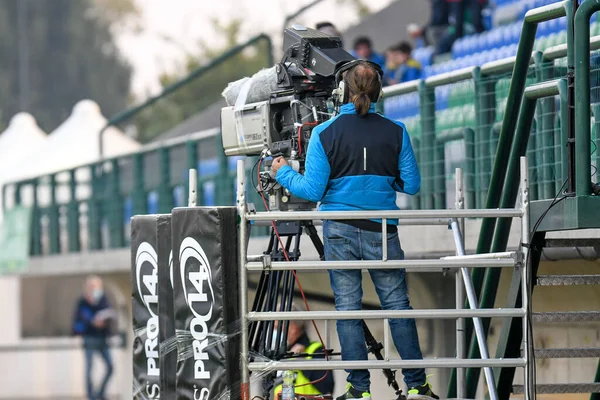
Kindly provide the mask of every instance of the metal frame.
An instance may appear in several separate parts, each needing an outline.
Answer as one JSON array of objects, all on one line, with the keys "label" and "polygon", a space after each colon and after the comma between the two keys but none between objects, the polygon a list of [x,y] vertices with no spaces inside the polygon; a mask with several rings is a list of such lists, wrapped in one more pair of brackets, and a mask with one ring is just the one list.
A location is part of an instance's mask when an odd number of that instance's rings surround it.
[{"label": "metal frame", "polygon": [[[239,216],[239,247],[241,335],[241,399],[250,399],[249,386],[249,371],[258,371],[296,369],[357,369],[412,368],[419,367],[428,368],[485,368],[491,399],[498,399],[491,367],[524,367],[524,381],[527,390],[532,386],[528,349],[522,358],[502,359],[489,358],[480,318],[487,317],[522,318],[524,333],[529,331],[528,319],[529,285],[523,285],[523,307],[511,309],[479,309],[473,285],[468,268],[507,267],[520,268],[524,280],[528,275],[527,267],[523,262],[528,248],[523,247],[519,251],[466,256],[463,243],[464,218],[483,218],[487,217],[520,218],[524,229],[522,235],[522,243],[528,244],[529,215],[527,161],[521,157],[521,174],[522,202],[521,207],[512,209],[463,209],[464,205],[462,171],[457,171],[457,208],[453,210],[432,210],[333,212],[306,211],[298,212],[269,212],[249,213],[246,204],[246,171],[243,159],[238,161],[237,205]],[[384,361],[285,361],[249,362],[248,325],[250,321],[285,320],[389,319],[391,318],[457,319],[457,328],[465,328],[461,323],[466,318],[475,318],[478,340],[483,357],[479,359],[465,359],[465,346],[456,346],[462,350],[455,358],[439,358],[419,360],[389,360],[389,331],[385,328],[384,345],[386,356]],[[427,270],[445,271],[449,269],[456,269],[457,302],[456,309],[423,310],[372,311],[268,312],[248,312],[247,272],[267,269],[274,270],[299,270],[401,268],[420,271]],[[247,256],[248,226],[250,221],[293,221],[314,219],[382,219],[382,236],[387,233],[386,219],[410,219],[420,223],[425,219],[442,219],[450,221],[457,246],[457,256],[434,260],[387,260],[387,245],[382,248],[382,261],[316,261],[270,262],[258,256]],[[470,302],[470,310],[463,309],[463,282]],[[464,393],[465,381],[463,373],[458,385]],[[464,341],[464,334],[456,340]],[[531,400],[526,393],[525,400]]]}]

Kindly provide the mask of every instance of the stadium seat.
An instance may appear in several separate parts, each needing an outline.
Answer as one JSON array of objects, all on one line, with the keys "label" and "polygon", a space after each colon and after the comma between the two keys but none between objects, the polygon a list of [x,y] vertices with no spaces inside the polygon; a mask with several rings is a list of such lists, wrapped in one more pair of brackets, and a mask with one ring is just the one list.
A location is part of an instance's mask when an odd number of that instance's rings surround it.
[{"label": "stadium seat", "polygon": [[474,101],[474,90],[473,86],[470,81],[469,84],[465,83],[459,83],[452,85],[449,93],[448,106],[450,108],[461,106],[468,104],[472,104]]},{"label": "stadium seat", "polygon": [[450,92],[450,88],[447,84],[443,86],[439,86],[435,88],[435,92],[436,108],[437,111],[442,110],[448,108],[448,100]]},{"label": "stadium seat", "polygon": [[154,191],[149,192],[147,196],[147,208],[148,214],[158,214],[158,193],[155,189]]},{"label": "stadium seat", "polygon": [[213,159],[202,160],[198,162],[198,176],[201,177],[215,175],[217,175],[219,170],[218,159],[212,158]]}]

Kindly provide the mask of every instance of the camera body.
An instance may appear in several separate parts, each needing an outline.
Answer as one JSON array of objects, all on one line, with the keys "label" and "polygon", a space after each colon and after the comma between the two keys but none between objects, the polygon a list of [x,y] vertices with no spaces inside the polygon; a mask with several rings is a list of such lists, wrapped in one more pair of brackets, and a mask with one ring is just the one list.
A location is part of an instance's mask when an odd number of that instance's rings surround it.
[{"label": "camera body", "polygon": [[[252,178],[258,179],[257,190],[269,196],[269,209],[274,210],[304,210],[314,208],[314,204],[302,199],[298,199],[277,183],[270,169],[271,161],[266,158],[284,156],[296,171],[303,173],[305,157],[313,128],[331,117],[336,107],[332,94],[336,88],[336,70],[355,58],[342,48],[341,40],[337,37],[332,37],[315,30],[297,25],[284,30],[284,57],[274,68],[268,82],[253,82],[252,78],[244,82],[233,106],[225,107],[221,110],[221,129],[223,146],[226,156],[259,156],[259,163],[263,171],[252,171]],[[276,88],[270,92],[266,98],[246,104],[246,99],[253,94],[253,84],[262,89],[267,85]]]}]

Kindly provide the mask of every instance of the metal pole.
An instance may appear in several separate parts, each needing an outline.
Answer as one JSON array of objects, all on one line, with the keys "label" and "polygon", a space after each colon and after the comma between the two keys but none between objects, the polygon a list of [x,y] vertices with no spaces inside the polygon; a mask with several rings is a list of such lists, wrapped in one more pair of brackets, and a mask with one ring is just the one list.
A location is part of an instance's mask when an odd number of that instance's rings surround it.
[{"label": "metal pole", "polygon": [[531,395],[534,384],[532,370],[535,366],[530,363],[531,356],[530,349],[529,333],[530,329],[529,312],[530,293],[528,275],[529,277],[528,257],[530,238],[529,203],[528,163],[526,157],[520,157],[520,163],[521,185],[521,204],[523,215],[521,219],[522,227],[521,226],[522,243],[521,250],[523,254],[523,262],[521,270],[522,305],[526,313],[523,319],[523,353],[525,361],[524,374],[524,392],[525,400],[532,400]]},{"label": "metal pole", "polygon": [[396,210],[374,211],[362,211],[358,213],[354,211],[281,211],[259,212],[247,215],[247,221],[302,221],[318,219],[344,220],[381,219],[402,219],[406,218],[411,219],[430,218],[434,219],[447,218],[510,218],[521,217],[522,213],[520,209],[509,209],[495,208],[493,209],[479,209],[457,210],[450,209],[438,210],[429,209],[417,210]]},{"label": "metal pole", "polygon": [[575,116],[577,123],[577,127],[575,147],[576,159],[575,189],[577,196],[589,196],[591,192],[591,180],[590,111],[590,45],[589,41],[590,31],[590,18],[592,14],[600,9],[600,3],[593,1],[584,1],[577,10],[574,23],[575,28],[574,53],[575,105]]},{"label": "metal pole", "polygon": [[[463,318],[457,318],[456,323],[456,355],[458,359],[464,359],[466,354],[465,319]],[[456,182],[455,205],[456,209],[464,209],[464,186],[462,169],[458,168],[456,170]],[[464,289],[462,280],[459,269],[455,272],[456,296],[456,309],[462,309],[464,305],[465,299]],[[466,370],[463,368],[457,368],[457,398],[466,398]],[[462,229],[464,229],[464,219],[461,219]],[[460,255],[457,249],[457,256],[461,256]],[[463,239],[463,248],[464,246],[464,237]]]},{"label": "metal pole", "polygon": [[197,186],[198,182],[197,175],[197,170],[195,169],[189,169],[189,185],[188,206],[191,207],[196,207],[197,205]]},{"label": "metal pole", "polygon": [[383,261],[387,261],[388,257],[387,238],[387,219],[383,218],[385,219],[382,219],[382,259]]},{"label": "metal pole", "polygon": [[470,310],[440,309],[380,310],[361,310],[339,311],[269,311],[257,312],[253,311],[247,314],[247,321],[288,321],[306,320],[310,321],[325,320],[353,320],[358,319],[369,320],[418,318],[421,319],[447,319],[468,318],[509,318],[523,317],[525,313],[522,308],[480,309],[475,308]]},{"label": "metal pole", "polygon": [[390,360],[389,345],[390,330],[389,319],[385,319],[383,320],[384,330],[384,357],[385,361]]},{"label": "metal pole", "polygon": [[507,368],[514,367],[523,367],[525,363],[522,358],[484,360],[480,359],[473,359],[457,360],[454,358],[427,358],[416,360],[402,360],[396,359],[388,361],[382,360],[333,360],[329,361],[315,360],[267,361],[253,362],[249,364],[250,370],[255,371],[309,370],[321,370],[325,369],[329,370],[356,369],[393,369],[416,368],[453,368],[457,366],[473,368],[480,368],[488,366]]},{"label": "metal pole", "polygon": [[29,75],[30,71],[29,64],[29,30],[28,25],[29,19],[27,13],[28,0],[21,0],[16,3],[17,7],[18,44],[19,74],[19,101],[21,111],[29,111],[30,103],[30,94]]},{"label": "metal pole", "polygon": [[[469,267],[486,268],[492,268],[507,267],[514,268],[515,261],[507,258],[505,259],[447,259],[443,260],[437,259],[391,260],[386,261],[376,260],[326,261],[296,261],[292,262],[282,261],[276,261],[271,263],[269,268],[271,271],[282,270],[315,270],[320,271],[334,269],[363,270],[366,269],[405,269],[415,271],[423,270],[424,272],[433,269],[452,269]],[[246,269],[249,271],[263,271],[266,267],[261,263],[253,262],[247,264]]]},{"label": "metal pole", "polygon": [[330,320],[326,320],[324,321],[325,329],[325,348],[329,348],[331,343],[330,340]]},{"label": "metal pole", "polygon": [[239,273],[240,279],[239,288],[240,292],[241,338],[240,336],[241,343],[240,347],[241,353],[240,367],[241,371],[240,390],[240,400],[250,400],[248,360],[249,354],[249,346],[247,316],[248,312],[248,287],[246,263],[247,243],[246,205],[245,192],[245,176],[246,172],[243,160],[238,160],[237,165],[237,205],[239,220]]},{"label": "metal pole", "polygon": [[[568,181],[567,192],[571,194],[575,193],[576,189],[576,172],[575,168],[576,158],[575,149],[576,145],[575,126],[575,73],[574,58],[571,51],[567,59],[568,63],[568,71],[567,75],[568,89],[567,97],[568,97],[567,119],[566,123],[568,136],[567,142],[568,150],[568,160],[567,164],[568,170]],[[578,5],[578,1],[572,1],[572,9],[567,11],[567,49],[574,49],[575,43],[575,35],[574,20]],[[589,42],[589,36],[580,39]]]},{"label": "metal pole", "polygon": [[[474,318],[473,322],[476,336],[482,360],[489,360],[489,355],[482,320],[479,318]],[[471,309],[478,309],[478,302],[471,278],[470,271],[468,268],[461,268],[461,272],[463,277],[467,296],[469,303]],[[484,372],[488,387],[490,400],[498,400],[498,396],[492,367],[485,367]],[[451,223],[458,255],[461,256],[465,255],[462,236],[457,219],[453,219]]]}]

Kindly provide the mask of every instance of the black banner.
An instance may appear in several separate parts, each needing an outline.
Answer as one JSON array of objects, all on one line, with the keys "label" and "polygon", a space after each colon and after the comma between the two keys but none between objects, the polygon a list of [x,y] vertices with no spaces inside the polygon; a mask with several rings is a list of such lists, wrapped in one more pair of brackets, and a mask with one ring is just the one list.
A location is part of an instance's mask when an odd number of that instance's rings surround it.
[{"label": "black banner", "polygon": [[157,251],[157,230],[158,222],[161,216],[154,215],[136,216],[132,219],[131,228],[132,284],[132,307],[134,336],[133,351],[133,398],[138,400],[160,399],[159,334],[158,287],[158,277],[159,261]]},{"label": "black banner", "polygon": [[175,325],[178,342],[177,399],[207,400],[212,399],[239,399],[239,341],[238,272],[237,213],[235,207],[224,207],[212,208],[197,207],[174,209],[172,222],[173,242],[173,266]]},{"label": "black banner", "polygon": [[176,393],[177,344],[174,322],[173,293],[172,235],[171,222],[171,215],[159,216],[157,227],[158,275],[158,286],[159,302],[158,306],[159,316],[159,358],[161,399],[175,399]]}]

